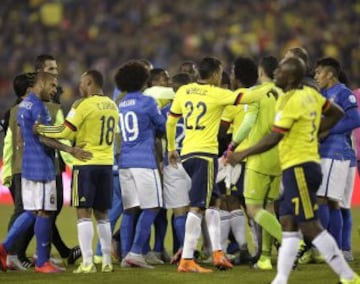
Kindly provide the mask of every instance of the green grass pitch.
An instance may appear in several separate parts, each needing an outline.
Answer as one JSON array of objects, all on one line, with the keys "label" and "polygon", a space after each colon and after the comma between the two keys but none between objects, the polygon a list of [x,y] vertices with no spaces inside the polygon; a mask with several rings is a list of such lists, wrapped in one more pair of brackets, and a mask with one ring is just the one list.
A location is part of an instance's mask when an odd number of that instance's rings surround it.
[{"label": "green grass pitch", "polygon": [[[94,283],[124,283],[128,284],[145,283],[167,284],[190,283],[203,284],[214,283],[218,284],[222,283],[231,284],[231,283],[252,284],[269,283],[275,275],[275,270],[276,264],[274,258],[274,271],[265,272],[251,269],[247,266],[238,266],[230,271],[216,271],[210,274],[188,274],[178,273],[175,266],[169,265],[157,266],[154,270],[150,270],[133,268],[120,268],[120,265],[116,264],[114,272],[105,274],[100,272],[88,275],[75,275],[71,273],[75,266],[67,267],[67,272],[54,275],[48,275],[38,274],[31,270],[24,272],[9,271],[5,273],[0,272],[0,283],[21,283],[25,284],[32,283],[60,284],[81,283],[85,283],[89,284]],[[299,270],[292,273],[289,283],[329,284],[338,282],[336,275],[324,264],[312,264],[310,265],[300,266]],[[75,210],[65,206],[58,220],[59,229],[64,240],[69,246],[73,246],[77,244],[76,224]],[[353,250],[356,260],[350,265],[360,274],[360,238],[358,232],[358,228],[360,224],[360,208],[358,207],[353,210],[353,222],[354,226],[353,235]],[[12,210],[12,206],[6,205],[0,205],[0,240],[4,238],[7,231],[7,223]],[[170,252],[171,243],[170,234],[167,234],[166,246]],[[33,255],[35,242],[33,240],[27,254]],[[53,248],[52,252],[55,256],[58,253]]]}]

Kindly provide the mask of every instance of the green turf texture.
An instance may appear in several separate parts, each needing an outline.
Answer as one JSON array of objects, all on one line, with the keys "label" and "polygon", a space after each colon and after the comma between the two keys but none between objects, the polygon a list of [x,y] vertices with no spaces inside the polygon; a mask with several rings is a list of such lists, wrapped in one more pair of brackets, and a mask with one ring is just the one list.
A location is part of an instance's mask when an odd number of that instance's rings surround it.
[{"label": "green turf texture", "polygon": [[[221,284],[221,283],[228,284],[234,283],[239,284],[251,284],[270,283],[275,274],[276,263],[275,258],[273,264],[274,270],[267,272],[252,269],[247,266],[237,266],[230,271],[214,271],[214,273],[206,274],[178,273],[176,266],[168,265],[157,266],[154,270],[150,270],[137,268],[121,268],[119,264],[114,265],[115,271],[112,273],[104,273],[98,272],[93,274],[83,275],[75,275],[71,273],[75,266],[68,266],[66,272],[60,274],[52,275],[36,274],[33,269],[25,272],[9,271],[5,273],[0,271],[0,283],[20,283],[24,284],[31,283],[67,284],[92,283],[110,283],[133,284],[139,283],[144,284],[149,283],[160,284],[164,283],[171,284],[185,283],[206,284],[212,283]],[[338,282],[337,277],[326,264],[301,265],[298,270],[292,273],[290,277],[289,283],[329,284]],[[65,206],[57,222],[59,229],[64,240],[69,246],[73,246],[77,244],[76,224],[75,210]],[[358,232],[358,228],[360,224],[360,206],[353,210],[353,252],[356,260],[350,265],[360,274],[360,238]],[[0,240],[4,238],[7,231],[7,223],[12,211],[12,206],[4,205],[0,205]],[[167,233],[166,246],[170,252],[171,245],[170,233]],[[33,255],[35,244],[33,240],[28,250],[28,255]],[[56,249],[52,249],[52,254],[57,255]],[[97,271],[101,271],[100,266]]]}]

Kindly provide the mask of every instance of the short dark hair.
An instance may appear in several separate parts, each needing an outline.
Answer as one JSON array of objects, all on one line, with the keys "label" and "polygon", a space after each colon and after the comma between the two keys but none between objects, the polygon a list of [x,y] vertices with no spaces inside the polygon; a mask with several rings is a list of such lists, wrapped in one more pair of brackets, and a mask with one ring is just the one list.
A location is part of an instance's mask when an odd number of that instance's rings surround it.
[{"label": "short dark hair", "polygon": [[219,70],[221,65],[222,65],[220,60],[214,57],[204,57],[199,64],[198,71],[199,69],[199,74],[201,79],[209,79],[213,73]]},{"label": "short dark hair", "polygon": [[102,74],[97,70],[94,69],[86,71],[86,75],[92,76],[91,77],[96,85],[97,86],[101,88],[103,88],[104,80]]},{"label": "short dark hair", "polygon": [[273,79],[274,77],[274,72],[275,70],[278,66],[278,61],[276,57],[272,56],[265,56],[260,59],[259,66],[260,67],[262,68],[264,72],[267,77]]},{"label": "short dark hair", "polygon": [[35,75],[34,84],[38,82],[39,81],[46,81],[50,79],[57,78],[57,76],[53,74],[46,72],[40,71],[42,72],[38,72],[34,73],[37,75]]},{"label": "short dark hair", "polygon": [[234,72],[235,78],[239,81],[246,87],[250,87],[256,84],[258,77],[257,65],[253,59],[249,57],[244,57],[240,56],[235,60],[234,65]]},{"label": "short dark hair", "polygon": [[341,66],[339,61],[332,57],[326,57],[319,59],[316,64],[316,67],[328,67],[333,74],[336,78],[339,78],[341,71]]},{"label": "short dark hair", "polygon": [[127,62],[120,66],[116,73],[114,77],[115,82],[118,89],[124,92],[131,92],[140,91],[145,85],[149,78],[149,69],[142,63],[137,60],[132,60]]},{"label": "short dark hair", "polygon": [[166,70],[162,68],[155,68],[150,70],[150,75],[148,80],[148,84],[150,87],[153,86],[153,82],[157,80],[159,80],[163,73],[164,75],[166,71]]},{"label": "short dark hair", "polygon": [[306,49],[302,47],[292,47],[294,48],[290,48],[288,51],[292,52],[296,57],[298,57],[303,60],[306,66],[307,67],[309,63],[309,55]]},{"label": "short dark hair", "polygon": [[222,74],[221,81],[221,85],[229,85],[230,87],[231,83],[229,74],[225,71],[223,71]]},{"label": "short dark hair", "polygon": [[179,73],[175,75],[172,78],[172,80],[173,84],[184,85],[191,83],[191,78],[189,74],[187,73]]},{"label": "short dark hair", "polygon": [[50,60],[55,60],[55,59],[52,55],[48,54],[41,54],[36,57],[34,64],[34,68],[37,72],[43,69],[45,64],[45,61]]},{"label": "short dark hair", "polygon": [[18,75],[14,78],[13,83],[13,88],[17,97],[22,97],[25,95],[28,88],[33,86],[36,74],[37,73],[25,73]]}]

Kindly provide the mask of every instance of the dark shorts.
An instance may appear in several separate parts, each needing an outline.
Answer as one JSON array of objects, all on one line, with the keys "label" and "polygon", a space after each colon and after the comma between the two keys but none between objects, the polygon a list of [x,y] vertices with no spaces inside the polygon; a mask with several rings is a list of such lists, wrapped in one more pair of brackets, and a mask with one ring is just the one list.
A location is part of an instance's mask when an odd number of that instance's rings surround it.
[{"label": "dark shorts", "polygon": [[106,210],[112,208],[113,180],[112,166],[104,165],[87,165],[85,166],[74,166],[72,176],[72,190],[71,203],[73,207],[84,208],[91,208],[99,210]]},{"label": "dark shorts", "polygon": [[240,176],[237,182],[231,189],[227,189],[224,181],[221,181],[221,182],[217,184],[217,186],[219,189],[221,195],[225,195],[228,196],[230,195],[235,196],[239,196],[237,197],[243,196],[244,188],[244,184],[245,166],[246,166],[245,162],[241,162],[242,169],[241,172]]},{"label": "dark shorts", "polygon": [[[217,155],[196,154],[198,155],[192,154],[194,155],[182,157],[183,161],[182,163],[185,170],[191,179],[191,188],[189,192],[190,207],[208,208],[213,192],[215,188],[215,176],[217,172],[218,166]],[[221,197],[217,188],[214,193],[216,196]]]},{"label": "dark shorts", "polygon": [[290,215],[295,216],[296,221],[299,223],[311,220],[318,219],[317,212],[318,207],[316,201],[316,193],[320,186],[322,179],[321,165],[312,161],[307,163],[301,164],[287,169],[283,171],[282,181],[283,181],[284,190],[280,198],[280,202],[279,215],[281,216]]}]

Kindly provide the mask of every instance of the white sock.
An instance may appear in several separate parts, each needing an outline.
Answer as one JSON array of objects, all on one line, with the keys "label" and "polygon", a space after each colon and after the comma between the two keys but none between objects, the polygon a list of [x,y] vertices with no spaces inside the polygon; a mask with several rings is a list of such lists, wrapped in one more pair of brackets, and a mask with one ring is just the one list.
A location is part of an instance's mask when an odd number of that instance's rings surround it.
[{"label": "white sock", "polygon": [[220,225],[220,215],[218,210],[210,208],[205,210],[205,216],[206,222],[208,229],[211,242],[212,250],[215,251],[221,250],[220,235],[221,235],[220,230],[221,230]]},{"label": "white sock", "polygon": [[211,243],[208,229],[207,224],[205,218],[203,218],[201,223],[202,241],[202,250],[205,255],[209,255],[210,256],[212,252]]},{"label": "white sock", "polygon": [[202,218],[200,214],[196,214],[192,212],[189,212],[187,216],[185,227],[185,234],[182,258],[189,259],[193,259],[194,250],[195,250],[201,231],[201,220]]},{"label": "white sock", "polygon": [[245,218],[244,213],[242,210],[238,209],[230,212],[231,216],[230,221],[231,229],[233,233],[234,237],[240,248],[241,250],[247,243],[246,239]]},{"label": "white sock", "polygon": [[87,266],[93,263],[93,254],[92,245],[94,234],[94,230],[92,220],[87,218],[82,218],[84,219],[79,219],[77,225],[78,231],[78,235],[79,243],[82,255],[83,263],[84,266]]},{"label": "white sock", "polygon": [[110,222],[107,220],[98,220],[97,223],[97,228],[98,236],[100,241],[102,252],[102,262],[105,266],[105,264],[110,264],[112,263],[111,258],[111,242],[112,236]]},{"label": "white sock", "polygon": [[299,232],[282,232],[282,241],[278,256],[277,265],[277,273],[275,279],[270,283],[275,284],[287,284],[289,276],[291,271],[297,254],[299,242],[300,240],[300,236]]},{"label": "white sock", "polygon": [[224,210],[220,210],[219,212],[220,216],[221,232],[221,247],[223,251],[225,251],[227,246],[230,230],[230,218],[231,216],[229,211]]},{"label": "white sock", "polygon": [[333,237],[325,230],[318,235],[313,239],[312,243],[318,250],[324,258],[325,260],[335,273],[339,275],[341,279],[349,280],[353,279],[354,275],[353,271],[345,260],[342,253],[339,249]]}]

